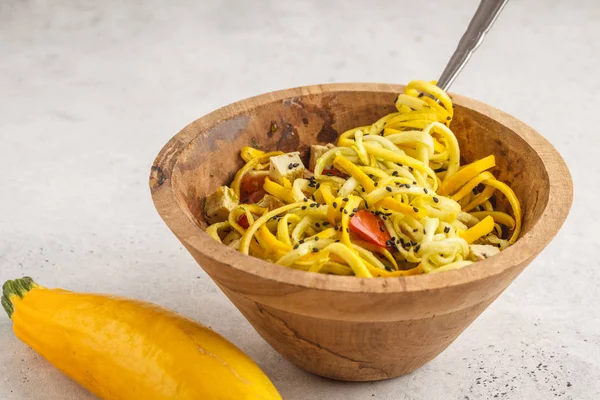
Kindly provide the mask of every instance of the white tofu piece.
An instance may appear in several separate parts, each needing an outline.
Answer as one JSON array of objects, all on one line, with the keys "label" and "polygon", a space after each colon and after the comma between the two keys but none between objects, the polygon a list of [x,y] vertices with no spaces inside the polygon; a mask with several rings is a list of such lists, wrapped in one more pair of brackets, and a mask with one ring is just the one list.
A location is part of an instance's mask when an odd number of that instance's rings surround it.
[{"label": "white tofu piece", "polygon": [[228,246],[234,248],[235,250],[239,250],[240,244],[241,243],[241,239],[237,239],[228,244]]},{"label": "white tofu piece", "polygon": [[259,207],[268,208],[269,210],[273,210],[280,207],[284,206],[285,204],[277,198],[276,197],[269,194],[265,194],[263,197],[257,204]]},{"label": "white tofu piece", "polygon": [[222,186],[206,198],[204,210],[207,223],[212,224],[218,222],[226,221],[230,212],[240,203],[238,197],[232,189],[226,186]]},{"label": "white tofu piece", "polygon": [[[311,145],[310,150],[309,170],[314,171],[315,166],[318,159],[320,157],[326,152],[336,147],[333,143],[329,143],[325,146],[321,145]],[[330,169],[334,167],[331,165],[327,165],[324,169]]]},{"label": "white tofu piece", "polygon": [[270,158],[270,172],[269,176],[272,181],[282,184],[283,182],[282,178],[286,178],[291,182],[297,178],[302,176],[305,169],[305,167],[300,157],[299,152],[292,152]]},{"label": "white tofu piece", "polygon": [[472,261],[480,261],[492,256],[500,253],[500,251],[497,247],[490,245],[485,245],[473,244],[468,246],[470,247],[469,259]]},{"label": "white tofu piece", "polygon": [[310,179],[314,177],[314,174],[307,169],[305,169],[303,173],[303,178],[306,179]]}]

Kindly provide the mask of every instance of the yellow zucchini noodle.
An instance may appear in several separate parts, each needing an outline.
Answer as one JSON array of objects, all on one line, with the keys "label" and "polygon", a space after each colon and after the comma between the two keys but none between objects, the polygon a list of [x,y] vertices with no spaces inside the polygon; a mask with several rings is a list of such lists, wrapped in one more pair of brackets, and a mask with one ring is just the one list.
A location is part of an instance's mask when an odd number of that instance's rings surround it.
[{"label": "yellow zucchini noodle", "polygon": [[[451,98],[433,82],[411,81],[395,101],[396,111],[367,126],[351,129],[340,135],[337,143],[322,150],[314,165],[314,171],[304,170],[302,163],[289,163],[289,169],[300,167],[303,172],[291,179],[269,175],[270,161],[285,154],[278,152],[267,153],[249,146],[240,150],[246,165],[239,170],[229,188],[233,201],[226,210],[228,216],[212,222],[206,231],[215,239],[244,253],[291,268],[319,273],[365,277],[392,277],[440,272],[460,268],[494,254],[515,242],[520,234],[522,216],[519,200],[508,185],[496,179],[492,172],[495,165],[494,154],[465,165],[460,165],[460,148],[450,127],[454,114]],[[251,173],[263,174],[262,189],[270,200],[269,204],[262,200],[252,204],[238,203],[243,180]],[[370,212],[369,219],[377,221],[375,240],[356,231],[357,216]]]}]

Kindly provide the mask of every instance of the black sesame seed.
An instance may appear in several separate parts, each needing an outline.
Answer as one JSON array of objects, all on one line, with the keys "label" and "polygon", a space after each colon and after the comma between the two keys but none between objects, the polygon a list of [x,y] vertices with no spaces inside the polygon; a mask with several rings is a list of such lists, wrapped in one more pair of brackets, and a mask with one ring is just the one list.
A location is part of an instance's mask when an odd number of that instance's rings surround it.
[{"label": "black sesame seed", "polygon": [[439,198],[435,197],[433,197],[433,199],[435,203],[439,203]]},{"label": "black sesame seed", "polygon": [[317,205],[317,203],[311,203],[310,206],[312,208],[316,207]]},{"label": "black sesame seed", "polygon": [[299,248],[299,244],[295,244],[297,245],[294,245],[293,250],[294,248],[294,250]]},{"label": "black sesame seed", "polygon": [[420,210],[416,207],[413,207],[413,211],[416,213],[420,212],[418,211]]},{"label": "black sesame seed", "polygon": [[428,190],[429,189],[425,188],[423,190],[425,194],[428,194]]},{"label": "black sesame seed", "polygon": [[327,172],[326,175],[329,176],[333,176],[333,173],[331,172]]},{"label": "black sesame seed", "polygon": [[326,221],[321,224],[324,226],[328,226],[330,223],[327,221]]},{"label": "black sesame seed", "polygon": [[306,206],[302,206],[301,208],[302,210],[306,210],[308,208]]},{"label": "black sesame seed", "polygon": [[315,236],[314,240],[317,241],[319,240],[319,237],[317,236]]},{"label": "black sesame seed", "polygon": [[343,212],[344,214],[348,214],[348,210],[344,209]]},{"label": "black sesame seed", "polygon": [[366,192],[364,188],[361,188],[361,190],[363,193]]},{"label": "black sesame seed", "polygon": [[351,213],[349,216],[352,218],[355,214],[356,213]]},{"label": "black sesame seed", "polygon": [[334,209],[337,208],[337,203],[334,201],[332,204],[332,205]]},{"label": "black sesame seed", "polygon": [[444,233],[449,233],[450,231],[450,227],[448,226],[447,225],[444,229]]},{"label": "black sesame seed", "polygon": [[354,208],[352,211],[356,213],[357,211],[358,213],[358,208]]},{"label": "black sesame seed", "polygon": [[423,234],[426,234],[426,230],[424,228],[423,230]]},{"label": "black sesame seed", "polygon": [[374,182],[374,186],[377,187],[378,186],[378,182]]},{"label": "black sesame seed", "polygon": [[342,199],[342,201],[347,202],[350,200],[346,197]]},{"label": "black sesame seed", "polygon": [[421,246],[419,245],[421,244],[417,245],[414,249],[415,252],[419,252]]},{"label": "black sesame seed", "polygon": [[386,271],[391,272],[393,271],[391,267],[387,265],[385,265],[385,267]]},{"label": "black sesame seed", "polygon": [[293,168],[293,164],[291,162],[288,166],[288,169],[292,169]]},{"label": "black sesame seed", "polygon": [[304,197],[303,201],[306,202],[308,202],[308,198],[306,197]]},{"label": "black sesame seed", "polygon": [[414,227],[413,232],[417,233],[415,232],[418,232],[418,228],[415,228]]},{"label": "black sesame seed", "polygon": [[410,242],[411,246],[416,246],[417,244],[417,242],[416,241],[412,241]]},{"label": "black sesame seed", "polygon": [[451,117],[449,116],[447,116],[447,120],[450,121],[451,119]]},{"label": "black sesame seed", "polygon": [[410,167],[409,165],[409,171],[412,172],[413,171],[413,167]]},{"label": "black sesame seed", "polygon": [[389,192],[392,192],[392,188],[390,186],[386,186],[386,190]]},{"label": "black sesame seed", "polygon": [[380,226],[380,230],[381,232],[385,232],[385,230],[383,226]]},{"label": "black sesame seed", "polygon": [[303,244],[304,243],[304,239],[302,239],[298,241],[300,242],[298,243]]},{"label": "black sesame seed", "polygon": [[420,98],[424,96],[424,93],[419,93],[418,97]]},{"label": "black sesame seed", "polygon": [[320,226],[320,225],[317,221],[317,223],[315,223],[315,225],[318,229]]},{"label": "black sesame seed", "polygon": [[319,183],[317,183],[315,187],[316,187],[317,191],[320,187],[322,185]]},{"label": "black sesame seed", "polygon": [[349,233],[350,232],[349,228],[346,228],[346,232]]},{"label": "black sesame seed", "polygon": [[409,189],[412,187],[408,184],[405,184],[405,186],[408,190]]},{"label": "black sesame seed", "polygon": [[393,176],[397,177],[399,175],[398,171],[394,170],[392,173]]},{"label": "black sesame seed", "polygon": [[293,166],[295,168],[299,166],[299,163],[294,163]]},{"label": "black sesame seed", "polygon": [[413,181],[413,185],[417,185],[417,182],[415,181]]},{"label": "black sesame seed", "polygon": [[320,250],[316,247],[315,247],[311,250],[314,252],[318,252]]}]

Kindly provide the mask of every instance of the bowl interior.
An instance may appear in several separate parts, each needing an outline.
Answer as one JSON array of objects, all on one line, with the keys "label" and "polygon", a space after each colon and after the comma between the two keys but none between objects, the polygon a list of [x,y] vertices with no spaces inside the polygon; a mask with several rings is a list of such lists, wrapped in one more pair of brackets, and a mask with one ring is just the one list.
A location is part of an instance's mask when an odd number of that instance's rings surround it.
[{"label": "bowl interior", "polygon": [[[173,169],[172,178],[175,198],[183,212],[203,230],[207,225],[203,216],[204,198],[221,185],[230,183],[243,161],[239,156],[240,147],[251,145],[265,150],[300,151],[305,157],[310,144],[335,142],[340,134],[353,127],[370,124],[388,113],[395,111],[394,102],[397,91],[362,90],[358,91],[336,90],[321,93],[309,93],[289,98],[259,101],[251,108],[204,126],[189,125],[187,129],[197,129],[197,134],[181,153]],[[549,176],[544,164],[534,149],[520,136],[510,128],[463,104],[468,100],[454,95],[455,115],[451,127],[460,144],[462,163],[469,162],[492,154],[496,156],[496,168],[492,171],[497,178],[511,186],[521,202],[524,214],[522,237],[538,222],[547,205],[549,193]],[[507,208],[506,204],[499,198],[498,208]]]}]

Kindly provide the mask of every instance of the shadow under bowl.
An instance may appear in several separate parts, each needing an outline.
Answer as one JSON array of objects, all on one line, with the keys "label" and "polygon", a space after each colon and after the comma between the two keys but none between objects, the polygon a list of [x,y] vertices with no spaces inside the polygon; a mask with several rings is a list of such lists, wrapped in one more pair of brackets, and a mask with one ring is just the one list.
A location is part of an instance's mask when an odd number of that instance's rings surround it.
[{"label": "shadow under bowl", "polygon": [[461,157],[466,163],[494,153],[497,165],[493,172],[497,178],[511,185],[522,204],[524,216],[522,234],[518,241],[500,254],[462,269],[437,274],[383,279],[372,279],[311,273],[283,267],[242,254],[215,241],[203,231],[207,227],[202,211],[204,198],[221,185],[230,183],[235,173],[244,164],[239,155],[240,147],[261,145],[262,149],[307,152],[310,144],[335,142],[339,134],[353,127],[370,124],[394,109],[394,97],[404,89],[401,85],[377,84],[327,84],[279,91],[240,101],[213,112],[191,123],[168,142],[158,155],[151,170],[150,185],[154,203],[163,220],[200,265],[268,343],[292,363],[313,373],[330,378],[353,381],[381,380],[409,373],[431,360],[450,345],[508,286],[554,237],[564,222],[572,202],[572,182],[567,166],[556,150],[538,133],[512,116],[474,100],[453,94],[455,116],[451,126],[460,143]]}]

